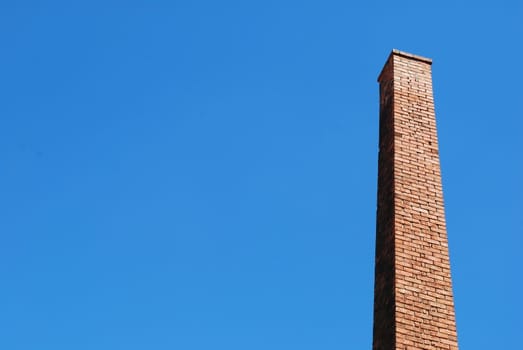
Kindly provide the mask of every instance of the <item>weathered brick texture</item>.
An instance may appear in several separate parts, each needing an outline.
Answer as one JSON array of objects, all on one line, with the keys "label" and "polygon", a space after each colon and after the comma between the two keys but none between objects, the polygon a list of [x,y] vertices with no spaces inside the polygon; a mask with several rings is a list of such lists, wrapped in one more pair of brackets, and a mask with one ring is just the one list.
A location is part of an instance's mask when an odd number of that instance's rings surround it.
[{"label": "weathered brick texture", "polygon": [[442,189],[432,85],[431,60],[399,51],[393,49],[378,79],[380,86],[380,126],[376,244],[374,325],[373,350],[403,349],[458,349]]}]

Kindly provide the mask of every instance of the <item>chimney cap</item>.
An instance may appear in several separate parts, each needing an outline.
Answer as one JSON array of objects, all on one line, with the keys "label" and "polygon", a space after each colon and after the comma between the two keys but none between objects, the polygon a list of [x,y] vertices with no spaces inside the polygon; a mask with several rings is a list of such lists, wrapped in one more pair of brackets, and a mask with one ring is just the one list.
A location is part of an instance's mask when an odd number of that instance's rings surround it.
[{"label": "chimney cap", "polygon": [[391,55],[396,55],[412,59],[428,63],[428,64],[432,64],[432,59],[418,55],[417,55],[403,51],[397,49],[393,49],[391,53]]},{"label": "chimney cap", "polygon": [[432,65],[432,59],[423,56],[417,55],[403,51],[396,49],[392,49],[392,50],[383,68],[378,77],[378,83],[385,68],[388,64],[392,56],[395,56],[393,55],[404,57],[410,59],[419,61]]}]

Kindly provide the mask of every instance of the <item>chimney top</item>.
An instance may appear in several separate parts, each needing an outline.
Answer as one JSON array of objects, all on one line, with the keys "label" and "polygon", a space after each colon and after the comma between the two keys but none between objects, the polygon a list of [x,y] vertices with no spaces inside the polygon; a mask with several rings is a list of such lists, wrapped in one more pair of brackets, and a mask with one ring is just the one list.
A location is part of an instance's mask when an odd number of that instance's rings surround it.
[{"label": "chimney top", "polygon": [[418,55],[413,54],[399,50],[395,49],[393,49],[391,53],[391,55],[396,55],[401,56],[412,59],[417,60],[431,64],[432,64],[432,59]]},{"label": "chimney top", "polygon": [[378,77],[378,82],[379,82],[384,69],[389,63],[392,56],[396,55],[414,60],[420,61],[426,63],[430,65],[432,64],[432,59],[418,55],[417,55],[403,51],[396,49],[392,49],[392,50],[383,68]]}]

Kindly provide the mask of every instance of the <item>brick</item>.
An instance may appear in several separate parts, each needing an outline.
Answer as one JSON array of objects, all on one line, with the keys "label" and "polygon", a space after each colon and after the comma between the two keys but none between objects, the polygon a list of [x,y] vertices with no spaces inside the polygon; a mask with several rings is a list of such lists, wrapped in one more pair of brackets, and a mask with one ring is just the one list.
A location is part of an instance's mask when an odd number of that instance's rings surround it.
[{"label": "brick", "polygon": [[378,79],[380,86],[380,106],[377,207],[373,350],[416,349],[458,349],[456,327],[442,189],[437,133],[432,86],[431,60],[426,58],[393,49]]}]

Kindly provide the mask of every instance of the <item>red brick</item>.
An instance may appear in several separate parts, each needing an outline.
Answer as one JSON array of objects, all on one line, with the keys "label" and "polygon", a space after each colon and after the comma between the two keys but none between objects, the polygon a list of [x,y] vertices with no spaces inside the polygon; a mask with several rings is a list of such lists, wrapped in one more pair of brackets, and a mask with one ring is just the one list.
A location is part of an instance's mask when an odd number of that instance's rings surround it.
[{"label": "red brick", "polygon": [[431,60],[393,49],[378,79],[380,86],[380,115],[376,250],[373,349],[378,350],[413,349],[458,349],[444,209],[432,84]]}]

